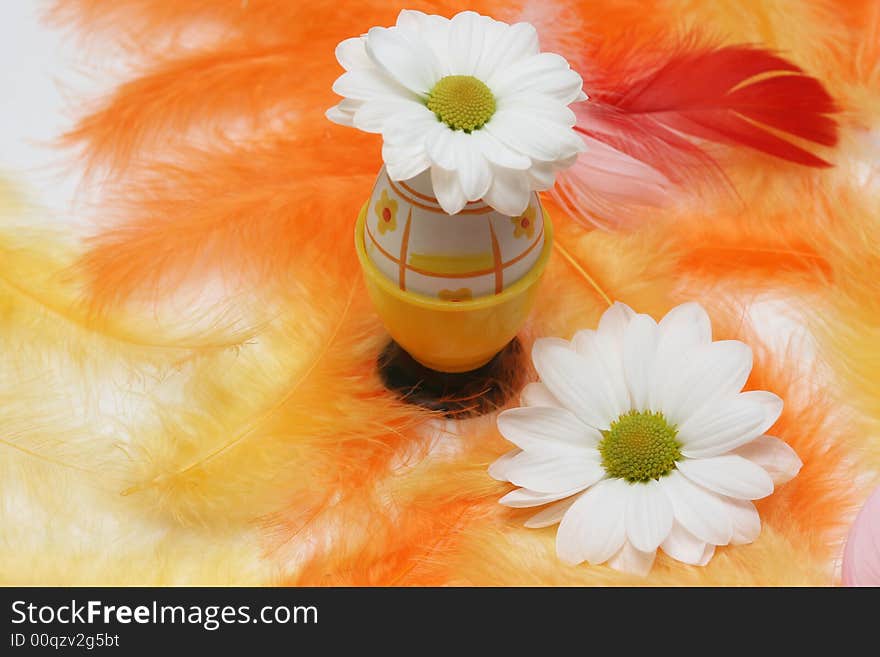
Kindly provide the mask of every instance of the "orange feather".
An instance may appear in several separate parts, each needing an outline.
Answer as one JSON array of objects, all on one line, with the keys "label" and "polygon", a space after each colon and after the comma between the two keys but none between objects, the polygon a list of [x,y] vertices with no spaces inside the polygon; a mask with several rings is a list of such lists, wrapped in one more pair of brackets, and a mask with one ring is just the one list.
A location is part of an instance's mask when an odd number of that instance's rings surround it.
[{"label": "orange feather", "polygon": [[[491,427],[463,424],[459,438],[426,439],[427,413],[400,405],[375,377],[375,355],[386,338],[359,287],[340,328],[335,314],[358,274],[351,244],[352,221],[378,170],[378,140],[328,125],[321,112],[334,101],[329,87],[340,71],[332,56],[334,44],[375,24],[392,24],[397,10],[378,0],[362,3],[194,0],[64,0],[62,18],[111,37],[134,38],[147,75],[121,87],[102,109],[82,120],[72,134],[85,147],[85,160],[113,172],[107,224],[99,229],[81,263],[89,277],[88,302],[102,311],[134,299],[160,304],[182,284],[199,284],[218,271],[253,290],[285,316],[258,338],[319,353],[314,370],[287,353],[276,371],[256,371],[261,412],[236,405],[236,413],[214,417],[242,388],[234,375],[217,387],[194,385],[190,403],[192,414],[173,417],[177,431],[155,434],[139,426],[152,458],[129,470],[132,495],[167,523],[221,525],[225,510],[244,495],[248,508],[236,505],[233,521],[248,524],[258,514],[264,557],[292,584],[388,584],[639,583],[601,568],[566,568],[552,556],[552,532],[522,529],[523,513],[496,505],[506,486],[488,479],[484,468],[507,447]],[[722,336],[746,338],[758,352],[750,386],[776,391],[789,402],[775,433],[795,447],[805,464],[800,476],[761,505],[766,531],[753,547],[724,549],[705,571],[659,560],[653,581],[670,584],[832,583],[828,570],[859,492],[851,489],[853,458],[865,441],[829,399],[824,381],[786,352],[766,350],[744,322],[743,304],[728,312],[730,287],[790,294],[809,300],[848,269],[827,245],[828,215],[816,212],[832,182],[833,172],[793,172],[746,154],[722,160],[740,196],[658,212],[650,227],[628,233],[579,230],[552,201],[547,204],[558,224],[557,246],[535,314],[521,337],[527,345],[535,335],[569,335],[578,327],[593,326],[611,298],[658,316],[682,298],[697,298],[709,307]],[[608,65],[613,38],[644,46],[689,6],[710,34],[731,27],[738,40],[788,51],[832,90],[847,88],[847,109],[868,118],[873,66],[856,73],[847,66],[852,52],[863,52],[860,6],[827,26],[802,18],[826,12],[828,2],[770,2],[748,6],[754,15],[736,22],[743,3],[655,3],[571,2],[560,1],[542,29],[542,41],[557,45],[590,80]],[[778,16],[787,5],[799,18],[796,34],[833,33],[837,46],[788,39]],[[500,2],[475,2],[476,8],[512,20],[524,8]],[[464,3],[434,2],[414,5],[447,16]],[[227,356],[230,373],[262,360]],[[524,3],[529,17],[547,18],[546,3]],[[578,36],[605,44],[577,55]],[[185,37],[205,25],[213,29],[192,47]],[[202,364],[201,375],[219,371],[213,362]],[[833,82],[834,72],[846,70],[846,84]],[[254,79],[266,82],[265,94],[253,90]],[[770,25],[764,39],[754,24]]]}]

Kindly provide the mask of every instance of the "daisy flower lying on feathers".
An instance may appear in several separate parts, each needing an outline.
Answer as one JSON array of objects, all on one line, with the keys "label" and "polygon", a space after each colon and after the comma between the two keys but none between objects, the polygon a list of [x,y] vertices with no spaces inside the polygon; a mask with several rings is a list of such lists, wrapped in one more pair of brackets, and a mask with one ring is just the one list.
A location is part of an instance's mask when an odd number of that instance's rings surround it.
[{"label": "daisy flower lying on feathers", "polygon": [[558,171],[571,165],[586,147],[573,128],[577,119],[568,104],[587,99],[582,90],[582,79],[560,55],[540,52],[536,29],[528,23],[507,24],[467,10],[451,19],[405,10],[400,13],[394,28],[372,27],[366,35],[341,41],[335,54],[346,72],[337,79],[332,89],[345,99],[327,111],[327,117],[336,123],[383,135],[382,155],[389,175],[394,180],[407,180],[429,169],[435,195],[445,212],[456,215],[468,201],[482,200],[503,214],[517,216],[527,208],[530,192],[551,189]]},{"label": "daisy flower lying on feathers", "polygon": [[719,545],[752,543],[761,531],[760,517],[751,500],[763,498],[797,474],[802,462],[788,445],[766,433],[782,412],[783,400],[768,391],[741,392],[752,369],[752,349],[736,340],[712,341],[709,315],[696,303],[675,307],[658,323],[618,302],[603,314],[597,330],[581,330],[570,341],[554,338],[538,339],[533,347],[533,361],[541,381],[527,385],[522,394],[523,407],[502,412],[497,419],[500,433],[519,448],[502,456],[488,470],[494,478],[520,486],[500,500],[511,508],[549,505],[525,522],[527,527],[544,527],[559,523],[555,545],[560,559],[573,564],[607,562],[616,569],[645,574],[651,570],[658,547],[675,559],[692,565],[706,565]]}]

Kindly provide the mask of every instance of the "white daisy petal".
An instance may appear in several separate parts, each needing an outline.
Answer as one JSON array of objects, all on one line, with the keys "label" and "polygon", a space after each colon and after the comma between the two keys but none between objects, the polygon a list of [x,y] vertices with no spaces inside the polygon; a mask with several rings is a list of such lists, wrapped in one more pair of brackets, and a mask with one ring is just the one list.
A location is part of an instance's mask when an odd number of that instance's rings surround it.
[{"label": "white daisy petal", "polygon": [[590,368],[590,361],[569,349],[537,341],[533,348],[532,356],[535,367],[543,381],[559,401],[585,423],[598,429],[607,429],[612,421],[620,414],[604,383]]},{"label": "white daisy petal", "polygon": [[595,429],[584,424],[570,411],[563,408],[528,407],[504,410],[497,416],[497,425],[502,435],[509,441],[526,451],[541,451],[562,456],[571,454],[583,459],[585,450],[589,450],[589,456],[598,460],[598,453],[594,448],[601,439],[601,434]]},{"label": "white daisy petal", "polygon": [[626,528],[628,538],[633,547],[643,552],[653,553],[656,549],[668,536],[673,524],[673,511],[672,506],[658,481],[653,480],[645,483],[630,484],[625,514]]},{"label": "white daisy petal", "polygon": [[723,501],[715,494],[691,482],[678,471],[674,470],[659,480],[664,491],[672,504],[675,518],[682,526],[701,540],[716,545],[726,545],[731,539],[733,530],[732,523]]},{"label": "white daisy petal", "polygon": [[354,126],[366,132],[377,133],[382,133],[386,123],[390,121],[399,121],[399,116],[407,114],[408,106],[412,105],[419,106],[414,101],[398,98],[390,99],[374,99],[363,102],[354,114]]},{"label": "white daisy petal", "polygon": [[587,561],[592,564],[600,564],[612,557],[623,545],[626,536],[624,518],[626,498],[623,489],[627,484],[621,479],[605,479],[589,489],[575,501],[565,514],[558,529],[556,540],[557,553],[560,559],[571,564],[578,564]]},{"label": "white daisy petal", "polygon": [[448,171],[454,171],[456,164],[456,154],[455,133],[443,124],[439,127],[434,127],[426,137],[425,142],[426,151],[433,163],[439,167]]},{"label": "white daisy petal", "polygon": [[749,442],[761,435],[775,422],[781,409],[781,400],[770,392],[756,391],[761,394],[741,393],[734,397],[714,402],[698,411],[678,428],[678,438],[683,446],[680,452],[687,457],[700,458],[721,455]]},{"label": "white daisy petal", "polygon": [[335,53],[337,61],[348,71],[363,68],[372,68],[373,64],[368,55],[366,49],[366,40],[362,37],[356,37],[343,40],[338,44]]},{"label": "white daisy petal", "polygon": [[570,497],[580,492],[581,488],[565,491],[558,493],[542,493],[523,488],[518,488],[505,495],[498,502],[503,505],[514,508],[527,508],[546,504]]},{"label": "white daisy petal", "polygon": [[610,344],[615,345],[618,349],[622,346],[623,342],[624,331],[629,323],[636,314],[629,306],[621,302],[617,301],[607,310],[603,314],[600,319],[597,331],[601,336],[610,340]]},{"label": "white daisy petal", "polygon": [[448,132],[448,127],[437,119],[435,115],[418,101],[399,106],[393,121],[386,122],[383,131],[383,146],[392,145],[396,147],[416,149],[426,153],[428,140],[435,137],[435,133],[442,132]]},{"label": "white daisy petal", "polygon": [[570,128],[576,125],[577,119],[573,110],[546,96],[536,96],[532,94],[523,94],[510,96],[498,100],[498,110],[510,109],[526,113],[541,119]]},{"label": "white daisy petal", "polygon": [[699,566],[704,566],[708,564],[715,552],[716,546],[712,544],[706,544],[703,553],[701,557],[694,565]]},{"label": "white daisy petal", "polygon": [[534,407],[548,407],[563,408],[560,403],[542,382],[533,382],[526,385],[523,389],[520,395],[520,401],[523,406]]},{"label": "white daisy petal", "polygon": [[637,550],[628,540],[619,551],[612,557],[608,560],[607,565],[615,570],[644,577],[650,572],[656,557],[656,550],[646,551]]},{"label": "white daisy petal", "polygon": [[496,481],[510,481],[507,475],[507,471],[514,459],[522,453],[522,449],[513,449],[498,457],[489,467],[489,476]]},{"label": "white daisy petal", "polygon": [[647,315],[641,314],[634,316],[629,322],[624,332],[623,341],[623,365],[627,385],[631,395],[633,408],[640,410],[649,410],[649,401],[650,385],[658,335],[658,329],[655,321]]},{"label": "white daisy petal", "polygon": [[762,433],[772,427],[776,422],[782,413],[784,406],[783,400],[777,395],[768,391],[759,391],[748,391],[742,393],[738,396],[742,399],[762,405],[765,411],[765,420]]},{"label": "white daisy petal", "polygon": [[477,130],[471,133],[470,137],[480,149],[484,157],[495,166],[504,168],[525,171],[531,166],[531,159],[514,150],[486,131],[482,130]]},{"label": "white daisy petal", "polygon": [[552,163],[542,162],[535,160],[527,172],[531,186],[535,191],[545,191],[551,189],[555,183],[555,170]]},{"label": "white daisy petal", "polygon": [[675,307],[664,316],[659,323],[659,347],[663,349],[669,349],[674,352],[681,353],[684,348],[709,343],[712,338],[711,322],[707,313],[698,303],[688,302]]},{"label": "white daisy petal", "polygon": [[428,15],[418,10],[403,9],[399,13],[395,23],[396,27],[400,28],[407,31],[419,32],[422,30]]},{"label": "white daisy petal", "polygon": [[572,342],[563,338],[555,337],[543,337],[538,339],[534,342],[533,346],[540,344],[542,348],[546,348],[552,345],[567,349],[574,350]]},{"label": "white daisy petal", "polygon": [[564,58],[554,53],[539,53],[521,62],[518,66],[499,69],[489,78],[487,83],[500,98],[517,94],[549,95],[559,102],[567,105],[576,100],[582,89],[582,79],[576,72],[572,71]]},{"label": "white daisy petal", "polygon": [[360,102],[346,99],[325,111],[325,116],[333,122],[343,126],[354,127],[354,116],[355,112],[360,106]]},{"label": "white daisy petal", "polygon": [[405,142],[401,145],[413,145],[414,140],[423,147],[423,139],[415,139],[416,136],[425,138],[428,130],[434,130],[445,126],[439,120],[433,112],[426,107],[420,99],[409,97],[406,103],[401,104],[396,110],[394,117],[394,123],[389,125],[383,135],[387,141]]},{"label": "white daisy petal", "polygon": [[696,459],[684,459],[677,464],[678,470],[686,477],[698,485],[722,495],[744,500],[753,500],[765,497],[773,492],[773,482],[765,470],[758,465],[740,456],[729,454],[719,456]]},{"label": "white daisy petal", "polygon": [[494,461],[488,468],[488,473],[494,480],[505,482],[509,481],[507,474],[507,469],[514,458],[523,451],[519,449],[515,449],[510,451],[509,451]]},{"label": "white daisy petal", "polygon": [[571,343],[575,351],[586,359],[588,369],[594,377],[600,379],[603,383],[605,396],[607,400],[609,414],[616,417],[630,409],[631,405],[630,393],[626,383],[622,361],[619,356],[619,352],[609,347],[606,340],[597,331],[587,330],[577,331],[573,337]]},{"label": "white daisy petal", "polygon": [[407,32],[394,28],[373,27],[368,31],[366,45],[367,52],[372,60],[392,78],[411,91],[421,96],[426,96],[443,74],[436,60],[433,52],[420,46],[420,44],[409,38]]},{"label": "white daisy petal", "polygon": [[558,493],[575,489],[581,490],[594,484],[605,476],[605,472],[597,460],[585,455],[581,458],[568,455],[563,457],[551,454],[523,452],[514,457],[504,468],[504,473],[513,484],[538,492]]},{"label": "white daisy petal", "polygon": [[748,346],[739,341],[728,340],[710,343],[688,350],[686,360],[661,371],[657,370],[653,376],[651,403],[653,408],[661,410],[670,422],[679,426],[714,399],[738,393],[744,385],[752,368],[752,352]]},{"label": "white daisy petal", "polygon": [[724,498],[725,505],[733,525],[733,533],[730,544],[738,545],[752,543],[761,533],[761,519],[752,501],[729,498]]},{"label": "white daisy petal", "polygon": [[[537,160],[550,161],[567,158],[586,149],[579,136],[566,125],[532,115],[524,109],[498,109],[489,121],[482,128],[521,153]],[[522,125],[529,125],[529,130],[522,130]]]},{"label": "white daisy petal", "polygon": [[778,438],[767,435],[763,435],[735,449],[732,453],[736,454],[750,460],[765,469],[775,485],[780,485],[789,481],[798,474],[803,464],[801,460],[790,446]]},{"label": "white daisy petal", "polygon": [[487,203],[500,212],[512,216],[520,215],[526,210],[531,196],[529,189],[527,176],[525,172],[497,167],[493,167],[493,180],[483,199]]},{"label": "white daisy petal", "polygon": [[[671,379],[680,374],[686,364],[690,362],[690,353],[694,348],[711,343],[711,324],[708,316],[698,303],[686,303],[672,309],[663,318],[658,325],[657,347],[653,367],[648,406],[655,410],[664,409],[668,419],[673,414],[678,422],[683,418],[681,409],[673,406],[668,387]],[[687,393],[686,387],[682,385],[674,390],[682,395]]]},{"label": "white daisy petal", "polygon": [[487,25],[491,20],[472,11],[464,11],[452,17],[449,32],[449,53],[451,69],[457,75],[474,75],[478,69],[481,57],[483,53],[485,36]]},{"label": "white daisy petal", "polygon": [[408,180],[422,173],[430,167],[430,160],[424,150],[417,147],[410,149],[392,146],[385,144],[382,149],[383,157],[386,163],[386,170],[391,180]]},{"label": "white daisy petal", "polygon": [[524,526],[528,528],[541,528],[553,525],[559,523],[567,511],[579,497],[569,497],[548,506],[525,521]]},{"label": "white daisy petal", "polygon": [[513,64],[517,64],[524,58],[537,54],[539,49],[539,41],[537,32],[531,24],[525,23],[517,23],[508,27],[501,24],[502,28],[498,32],[490,47],[486,48],[474,74],[482,80],[489,81],[503,65],[514,69]]},{"label": "white daisy petal", "polygon": [[417,41],[426,45],[433,54],[436,61],[440,68],[443,75],[450,75],[448,41],[448,35],[451,24],[450,20],[441,16],[429,15],[417,10],[402,10],[398,16],[396,26],[406,33],[414,37]]},{"label": "white daisy petal", "polygon": [[570,342],[570,347],[583,356],[588,358],[594,354],[596,347],[597,331],[593,329],[581,329],[575,333]]},{"label": "white daisy petal", "polygon": [[356,69],[345,73],[336,80],[332,87],[333,92],[346,98],[356,100],[389,99],[399,98],[411,100],[417,98],[413,94],[376,69]]},{"label": "white daisy petal", "polygon": [[482,154],[479,145],[474,142],[470,135],[457,130],[454,134],[454,154],[455,168],[458,174],[465,197],[469,201],[478,201],[484,196],[492,181],[492,175],[489,164]]},{"label": "white daisy petal", "polygon": [[661,549],[672,558],[684,563],[692,565],[703,565],[703,560],[708,547],[706,542],[699,539],[687,530],[678,522],[674,522],[671,531],[661,545]]},{"label": "white daisy petal", "polygon": [[446,213],[451,214],[456,214],[464,207],[467,201],[461,185],[459,177],[455,171],[451,171],[438,166],[431,166],[431,179],[433,188],[437,198],[438,202]]}]

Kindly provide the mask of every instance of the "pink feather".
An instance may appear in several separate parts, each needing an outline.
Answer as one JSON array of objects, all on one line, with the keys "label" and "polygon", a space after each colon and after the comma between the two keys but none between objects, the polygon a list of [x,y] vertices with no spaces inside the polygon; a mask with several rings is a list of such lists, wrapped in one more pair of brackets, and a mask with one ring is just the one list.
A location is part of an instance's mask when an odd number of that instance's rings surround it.
[{"label": "pink feather", "polygon": [[583,136],[588,150],[579,156],[575,164],[559,174],[558,183],[551,194],[573,216],[599,226],[627,223],[630,213],[629,204],[653,207],[659,207],[666,204],[673,184],[665,175],[650,165],[589,136]]},{"label": "pink feather", "polygon": [[843,559],[842,572],[842,582],[844,586],[868,586],[873,587],[880,586],[880,487],[878,487],[868,499],[856,518],[848,537]]}]

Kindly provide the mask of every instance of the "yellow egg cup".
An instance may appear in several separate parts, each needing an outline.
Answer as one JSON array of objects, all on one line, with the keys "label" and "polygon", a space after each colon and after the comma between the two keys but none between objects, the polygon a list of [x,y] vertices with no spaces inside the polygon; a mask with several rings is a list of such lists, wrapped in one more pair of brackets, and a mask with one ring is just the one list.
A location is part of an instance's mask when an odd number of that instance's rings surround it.
[{"label": "yellow egg cup", "polygon": [[551,253],[553,240],[553,228],[548,214],[544,210],[545,238],[540,257],[528,273],[500,293],[462,301],[447,301],[404,290],[382,273],[368,257],[365,248],[364,229],[368,208],[366,203],[360,211],[355,230],[355,245],[370,297],[379,316],[392,338],[421,365],[440,372],[453,373],[467,372],[485,365],[515,337],[531,311],[540,281]]}]

